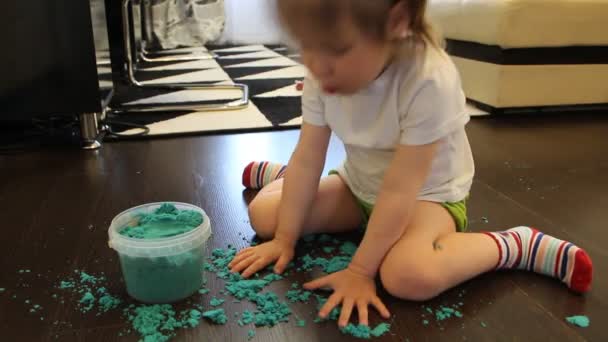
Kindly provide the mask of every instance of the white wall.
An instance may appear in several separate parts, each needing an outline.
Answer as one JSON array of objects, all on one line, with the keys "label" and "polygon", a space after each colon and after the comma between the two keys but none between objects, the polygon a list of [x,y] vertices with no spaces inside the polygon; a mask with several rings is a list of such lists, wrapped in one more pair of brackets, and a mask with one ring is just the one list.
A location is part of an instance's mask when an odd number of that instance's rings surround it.
[{"label": "white wall", "polygon": [[284,41],[282,31],[276,17],[275,6],[275,0],[225,0],[226,21],[225,28],[221,41],[222,43],[243,44],[276,44]]}]

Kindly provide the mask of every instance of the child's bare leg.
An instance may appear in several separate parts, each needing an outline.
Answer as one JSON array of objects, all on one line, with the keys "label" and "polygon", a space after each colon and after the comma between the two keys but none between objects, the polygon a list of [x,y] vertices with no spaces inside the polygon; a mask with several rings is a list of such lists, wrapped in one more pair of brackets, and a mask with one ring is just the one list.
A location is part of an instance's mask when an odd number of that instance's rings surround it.
[{"label": "child's bare leg", "polygon": [[[387,255],[381,267],[380,274],[383,285],[394,296],[411,300],[426,300],[436,296],[442,292],[482,273],[498,268],[518,268],[531,270],[558,278],[577,291],[583,292],[587,290],[591,281],[591,273],[592,269],[590,260],[584,251],[574,245],[567,256],[549,253],[550,245],[565,245],[569,243],[544,235],[540,240],[547,251],[542,259],[532,259],[530,239],[526,235],[533,231],[526,227],[521,227],[502,233],[459,233],[455,231],[454,223],[449,213],[440,204],[428,202],[418,202],[410,224],[403,236],[392,248]],[[497,235],[505,234],[515,236],[515,232],[522,243],[517,244],[518,248],[508,251],[497,243]],[[563,264],[568,271],[569,277],[562,277],[553,273],[554,265]],[[551,269],[551,272],[544,272],[543,269]],[[515,245],[517,240],[512,238]]]},{"label": "child's bare leg", "polygon": [[[357,228],[362,223],[362,215],[355,198],[349,189],[339,176],[331,175],[321,179],[318,191],[313,203],[310,215],[302,228],[302,234],[317,233],[333,233],[349,231]],[[262,188],[250,204],[249,209],[250,222],[257,235],[264,239],[272,239],[277,227],[278,209],[281,198],[283,179],[278,179]]]},{"label": "child's bare leg", "polygon": [[402,237],[390,250],[382,263],[380,271],[381,280],[386,290],[394,296],[405,299],[414,300],[428,300],[449,288],[490,269],[495,265],[498,258],[498,251],[490,237],[479,234],[470,234],[456,233],[455,223],[448,211],[439,204],[435,203],[419,201],[416,205],[409,225]]}]

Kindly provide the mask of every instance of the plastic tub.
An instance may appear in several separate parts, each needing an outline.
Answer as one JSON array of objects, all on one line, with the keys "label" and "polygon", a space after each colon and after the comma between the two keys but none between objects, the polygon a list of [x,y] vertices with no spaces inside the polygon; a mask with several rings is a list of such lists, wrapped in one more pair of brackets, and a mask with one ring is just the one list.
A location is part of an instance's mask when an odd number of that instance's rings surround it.
[{"label": "plastic tub", "polygon": [[[189,297],[200,289],[203,281],[204,245],[211,234],[211,226],[209,218],[201,208],[189,204],[174,202],[164,202],[146,204],[129,209],[121,213],[114,218],[109,229],[109,246],[118,252],[123,275],[125,281],[128,294],[137,300],[146,303],[169,303],[178,301]],[[152,213],[164,203],[173,204],[178,210],[193,210],[201,213],[204,221],[196,228],[183,234],[172,237],[153,239],[137,239],[121,235],[120,231],[140,218],[142,213]]]}]

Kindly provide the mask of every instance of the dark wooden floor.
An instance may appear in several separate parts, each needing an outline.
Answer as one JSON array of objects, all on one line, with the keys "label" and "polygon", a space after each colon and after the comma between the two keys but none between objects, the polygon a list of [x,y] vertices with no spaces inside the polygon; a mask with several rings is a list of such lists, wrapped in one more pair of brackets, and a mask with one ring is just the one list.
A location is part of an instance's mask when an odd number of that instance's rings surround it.
[{"label": "dark wooden floor", "polygon": [[[247,221],[246,202],[253,194],[244,192],[240,182],[241,170],[248,161],[258,159],[287,161],[297,139],[297,131],[109,143],[97,152],[61,150],[0,157],[0,217],[2,225],[0,244],[0,288],[7,288],[0,296],[0,335],[3,341],[90,341],[137,340],[137,336],[118,337],[126,325],[119,311],[98,317],[79,313],[74,301],[59,302],[50,298],[55,282],[77,269],[108,274],[110,291],[125,296],[118,261],[107,245],[107,228],[114,215],[129,207],[148,202],[171,200],[193,203],[204,208],[212,219],[214,231],[212,247],[245,246],[240,234],[250,238],[253,233]],[[608,334],[604,330],[608,321],[608,232],[607,228],[608,187],[608,113],[592,114],[572,113],[568,115],[520,116],[475,118],[467,128],[476,159],[477,173],[470,203],[472,230],[496,230],[519,225],[531,225],[574,242],[586,248],[593,259],[596,272],[592,291],[585,296],[574,295],[558,282],[536,275],[512,272],[487,274],[464,284],[427,304],[433,306],[463,302],[464,317],[423,326],[421,316],[424,312],[420,304],[395,300],[383,295],[394,314],[392,332],[380,341],[539,341],[606,341]],[[308,324],[306,328],[297,328],[293,321],[270,329],[257,329],[256,341],[338,341],[349,339],[339,333],[334,323]],[[233,320],[226,326],[215,326],[205,323],[194,329],[180,331],[175,340],[220,341],[245,341],[249,327],[240,327]],[[591,318],[591,326],[585,330],[565,324],[564,317],[583,313]],[[327,167],[335,166],[344,155],[339,143],[333,140]],[[43,305],[44,319],[29,313],[26,298]],[[314,304],[296,306],[297,315],[311,321]],[[290,279],[272,284],[278,289],[285,288],[295,280],[304,280],[307,275],[292,275]],[[228,313],[243,310],[242,304],[225,303]],[[219,292],[221,282],[211,279],[212,294]],[[19,269],[30,269],[32,274],[19,274]],[[380,322],[375,314],[371,323]]]}]

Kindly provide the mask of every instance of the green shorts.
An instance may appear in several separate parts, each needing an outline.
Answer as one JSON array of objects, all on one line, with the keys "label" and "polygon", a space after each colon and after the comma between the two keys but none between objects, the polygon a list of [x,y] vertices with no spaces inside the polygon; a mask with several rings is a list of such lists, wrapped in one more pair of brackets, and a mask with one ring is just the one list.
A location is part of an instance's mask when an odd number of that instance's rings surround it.
[{"label": "green shorts", "polygon": [[[456,202],[446,202],[440,203],[449,213],[452,217],[455,223],[456,228],[458,232],[466,232],[468,228],[467,208],[466,203],[467,199]],[[356,198],[357,201],[362,213],[363,217],[363,229],[367,226],[373,210],[374,204],[365,201],[359,198]],[[328,175],[339,175],[337,171],[331,170]]]}]

